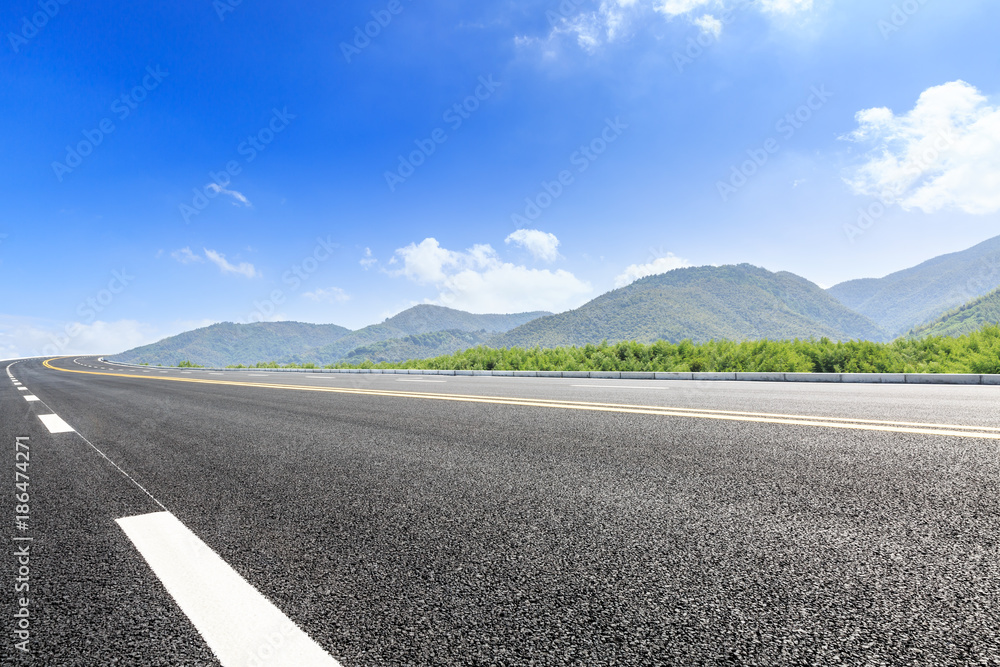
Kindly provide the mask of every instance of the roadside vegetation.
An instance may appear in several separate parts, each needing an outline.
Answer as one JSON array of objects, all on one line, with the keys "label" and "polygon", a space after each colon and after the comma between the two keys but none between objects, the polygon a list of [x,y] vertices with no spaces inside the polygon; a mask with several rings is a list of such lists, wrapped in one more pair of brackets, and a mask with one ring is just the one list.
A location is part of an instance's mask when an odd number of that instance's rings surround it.
[{"label": "roadside vegetation", "polygon": [[[542,349],[474,347],[454,354],[402,362],[331,364],[324,368],[389,368],[456,370],[518,370],[708,372],[951,373],[1000,374],[1000,326],[988,325],[977,331],[957,337],[937,336],[919,339],[901,338],[889,343],[861,341],[835,342],[828,339],[779,341],[713,341],[697,344],[685,341],[676,344],[660,341],[650,344],[626,342]],[[318,368],[316,364],[281,364],[270,362],[247,366],[229,366],[235,368]]]}]

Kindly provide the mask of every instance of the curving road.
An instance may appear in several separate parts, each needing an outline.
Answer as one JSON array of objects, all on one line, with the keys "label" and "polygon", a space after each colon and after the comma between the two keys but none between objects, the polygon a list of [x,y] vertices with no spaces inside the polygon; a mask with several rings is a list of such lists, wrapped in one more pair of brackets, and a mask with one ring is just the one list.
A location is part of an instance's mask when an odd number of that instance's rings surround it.
[{"label": "curving road", "polygon": [[[20,601],[9,594],[5,654],[12,664],[441,665],[764,665],[841,664],[1000,665],[1000,387],[731,383],[263,373],[121,368],[90,357],[6,362],[0,386],[0,433],[6,448],[9,553],[30,544],[29,651],[15,649]],[[18,528],[16,472],[30,475],[30,517]],[[4,588],[10,591],[21,566],[13,554],[4,559]],[[17,468],[17,437],[30,449],[30,467]]]}]

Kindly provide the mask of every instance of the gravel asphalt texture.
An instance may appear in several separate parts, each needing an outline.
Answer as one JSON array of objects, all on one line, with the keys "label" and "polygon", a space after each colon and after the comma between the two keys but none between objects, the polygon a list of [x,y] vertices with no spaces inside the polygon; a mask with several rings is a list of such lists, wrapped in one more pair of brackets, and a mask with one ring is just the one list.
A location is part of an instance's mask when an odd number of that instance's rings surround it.
[{"label": "gravel asphalt texture", "polygon": [[[980,439],[235,386],[153,381],[153,376],[591,401],[1000,427],[1000,387],[661,382],[452,377],[422,383],[398,376],[212,374],[151,369],[138,379],[57,372],[29,359],[10,369],[43,402],[27,403],[4,375],[0,381],[0,435],[6,443],[8,479],[13,480],[15,435],[31,436],[33,642],[31,655],[19,655],[5,631],[4,664],[217,664],[207,646],[113,520],[160,509],[76,434],[48,434],[35,415],[53,410],[140,483],[234,568],[346,667],[395,665],[1000,665],[1000,441]],[[90,358],[57,362],[65,368],[123,373]],[[3,575],[11,583],[16,565],[7,556]],[[13,514],[12,483],[4,505]]]}]

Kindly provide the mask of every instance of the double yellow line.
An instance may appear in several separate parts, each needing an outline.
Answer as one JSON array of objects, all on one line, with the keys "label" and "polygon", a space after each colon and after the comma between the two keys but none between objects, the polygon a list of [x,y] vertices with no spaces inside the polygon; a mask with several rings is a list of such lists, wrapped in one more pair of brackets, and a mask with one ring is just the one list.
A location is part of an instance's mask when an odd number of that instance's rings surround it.
[{"label": "double yellow line", "polygon": [[557,409],[690,418],[737,422],[759,423],[883,432],[1000,440],[1000,428],[958,425],[857,419],[685,408],[557,400],[516,398],[456,394],[334,387],[321,387],[270,383],[138,375],[134,374],[66,369],[51,365],[59,357],[43,361],[45,367],[60,372],[149,380],[329,393],[518,406]]}]

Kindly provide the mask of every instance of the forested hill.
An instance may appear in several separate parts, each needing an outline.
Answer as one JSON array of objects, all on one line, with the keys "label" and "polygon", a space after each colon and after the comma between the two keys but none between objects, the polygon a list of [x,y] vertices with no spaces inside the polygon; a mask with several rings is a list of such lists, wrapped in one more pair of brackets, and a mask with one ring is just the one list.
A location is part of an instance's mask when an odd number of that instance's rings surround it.
[{"label": "forested hill", "polygon": [[913,267],[877,279],[871,278],[847,281],[830,288],[827,292],[846,306],[868,317],[893,336],[902,335],[913,328],[938,318],[941,314],[990,292],[1000,286],[1000,235],[963,251],[939,256]]},{"label": "forested hill", "polygon": [[958,336],[968,334],[979,330],[988,325],[995,325],[1000,324],[1000,288],[947,313],[934,322],[917,328],[910,332],[910,336],[921,338],[929,336]]},{"label": "forested hill", "polygon": [[[550,313],[544,312],[530,312],[514,314],[475,314],[439,306],[423,304],[408,309],[378,324],[368,326],[353,332],[324,346],[302,351],[283,360],[299,363],[309,363],[326,364],[335,363],[360,348],[365,348],[382,342],[441,331],[501,333]],[[463,348],[453,348],[446,351],[453,352]],[[381,351],[387,354],[389,348]],[[396,347],[402,350],[405,345]],[[445,350],[444,346],[435,349]]]},{"label": "forested hill", "polygon": [[350,364],[360,364],[368,361],[373,363],[394,362],[401,362],[413,359],[423,359],[456,353],[485,343],[496,334],[485,332],[469,332],[457,330],[431,332],[398,338],[389,339],[356,349],[339,359],[337,363]]},{"label": "forested hill", "polygon": [[[419,305],[408,309],[380,323],[355,331],[336,325],[321,325],[292,322],[272,322],[245,324],[221,323],[184,333],[116,355],[110,359],[130,363],[176,365],[183,360],[204,366],[222,366],[273,361],[332,364],[355,350],[387,341],[396,341],[368,351],[380,358],[402,354],[402,350],[426,351],[429,356],[450,353],[478,343],[548,313],[532,312],[513,314],[475,314],[434,305]],[[438,332],[448,332],[440,336],[421,339],[400,340]]]},{"label": "forested hill", "polygon": [[331,324],[322,325],[293,322],[269,322],[238,324],[227,322],[213,325],[180,334],[112,356],[113,360],[129,363],[147,363],[153,365],[175,366],[182,361],[189,361],[206,366],[223,366],[247,361],[281,359],[310,348],[327,345],[349,333],[349,329]]},{"label": "forested hill", "polygon": [[775,273],[747,264],[733,266],[684,268],[645,278],[605,294],[572,311],[535,320],[494,338],[489,345],[504,347],[550,347],[625,340],[648,342],[660,339],[677,342],[686,338],[696,341],[762,339],[814,338],[884,340],[887,335],[868,319],[848,309],[816,285],[789,272]]}]

